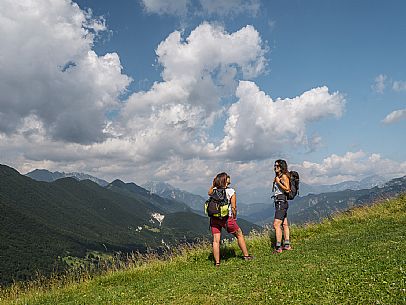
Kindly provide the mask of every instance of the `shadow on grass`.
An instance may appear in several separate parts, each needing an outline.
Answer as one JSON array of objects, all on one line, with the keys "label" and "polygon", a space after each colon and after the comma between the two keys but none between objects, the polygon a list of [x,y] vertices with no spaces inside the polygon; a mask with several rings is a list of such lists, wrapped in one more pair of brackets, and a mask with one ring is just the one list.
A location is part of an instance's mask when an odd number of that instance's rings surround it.
[{"label": "shadow on grass", "polygon": [[[224,261],[227,261],[228,259],[237,257],[235,249],[234,249],[230,247],[221,247],[220,250],[220,259]],[[208,257],[208,260],[214,262],[214,258],[213,253],[210,253]]]},{"label": "shadow on grass", "polygon": [[270,249],[272,252],[274,248],[275,250],[276,244],[276,238],[275,231],[273,230],[269,230],[268,233],[268,235],[270,242],[271,249]]},{"label": "shadow on grass", "polygon": [[[267,235],[269,239],[270,243],[270,250],[273,251],[276,247],[276,238],[275,231],[272,229],[267,232]],[[285,239],[283,229],[282,230],[282,241],[283,243]],[[291,227],[291,225],[288,226]]]}]

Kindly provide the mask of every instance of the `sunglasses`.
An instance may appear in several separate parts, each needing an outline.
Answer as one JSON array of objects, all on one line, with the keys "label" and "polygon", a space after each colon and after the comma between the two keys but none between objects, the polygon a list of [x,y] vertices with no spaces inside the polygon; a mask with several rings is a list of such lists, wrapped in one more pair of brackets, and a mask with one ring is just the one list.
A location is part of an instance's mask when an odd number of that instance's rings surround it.
[{"label": "sunglasses", "polygon": [[280,168],[280,165],[276,165],[278,164],[274,165],[274,168]]}]

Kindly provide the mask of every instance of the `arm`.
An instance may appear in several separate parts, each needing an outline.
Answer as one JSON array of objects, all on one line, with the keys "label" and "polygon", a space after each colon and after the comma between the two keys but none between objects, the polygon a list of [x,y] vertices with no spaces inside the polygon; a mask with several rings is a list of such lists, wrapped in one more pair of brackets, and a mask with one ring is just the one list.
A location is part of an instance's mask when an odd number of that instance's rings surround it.
[{"label": "arm", "polygon": [[288,177],[284,173],[281,178],[277,177],[275,179],[275,183],[277,183],[280,188],[281,189],[285,192],[290,192],[290,182]]},{"label": "arm", "polygon": [[231,197],[230,202],[231,200],[231,209],[233,218],[236,219],[237,217],[236,199],[236,194],[235,194]]}]

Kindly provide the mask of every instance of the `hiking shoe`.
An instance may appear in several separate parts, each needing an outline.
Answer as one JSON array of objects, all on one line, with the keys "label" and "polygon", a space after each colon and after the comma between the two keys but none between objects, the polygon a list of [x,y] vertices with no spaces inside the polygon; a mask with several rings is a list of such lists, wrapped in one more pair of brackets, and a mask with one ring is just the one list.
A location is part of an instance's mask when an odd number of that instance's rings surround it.
[{"label": "hiking shoe", "polygon": [[280,248],[274,249],[275,250],[271,253],[274,254],[278,254],[283,252],[282,247],[278,247]]},{"label": "hiking shoe", "polygon": [[284,245],[283,250],[292,250],[292,247],[288,244],[289,245]]},{"label": "hiking shoe", "polygon": [[248,256],[243,256],[243,258],[245,261],[249,261],[254,259],[254,257],[250,255],[246,255]]}]

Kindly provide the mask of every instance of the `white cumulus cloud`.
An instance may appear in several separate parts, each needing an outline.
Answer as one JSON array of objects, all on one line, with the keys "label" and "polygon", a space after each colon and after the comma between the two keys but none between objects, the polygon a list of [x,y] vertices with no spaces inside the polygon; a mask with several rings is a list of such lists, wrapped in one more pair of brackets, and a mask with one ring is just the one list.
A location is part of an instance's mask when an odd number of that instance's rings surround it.
[{"label": "white cumulus cloud", "polygon": [[[239,100],[228,109],[228,118],[224,129],[225,136],[221,144],[217,149],[219,154],[225,154],[226,156],[244,160],[265,158],[282,151],[288,146],[295,144],[307,144],[306,127],[309,123],[328,116],[341,116],[345,103],[344,97],[337,92],[330,94],[327,87],[321,87],[310,90],[295,98],[279,99],[274,100],[259,89],[255,83],[248,81],[241,81],[237,89],[236,94]],[[321,142],[318,136],[316,142]]]},{"label": "white cumulus cloud", "polygon": [[398,121],[406,119],[406,109],[399,109],[401,110],[396,110],[387,115],[382,121],[385,124],[390,124],[398,122]]},{"label": "white cumulus cloud", "polygon": [[89,143],[103,140],[106,136],[103,132],[106,122],[105,112],[110,108],[117,107],[118,98],[130,82],[130,78],[121,73],[122,69],[118,55],[114,52],[99,57],[92,49],[95,35],[106,29],[103,18],[93,18],[91,11],[82,11],[77,4],[67,0],[53,1],[49,0],[27,1],[17,1],[5,0],[0,2],[0,132],[11,134],[16,132],[23,124],[24,119],[30,117],[40,121],[49,136],[53,138],[80,143]]},{"label": "white cumulus cloud", "polygon": [[[242,182],[247,177],[254,178],[264,165],[272,172],[272,161],[261,159],[280,153],[286,145],[319,145],[322,140],[316,135],[309,141],[306,130],[309,123],[330,116],[339,117],[343,112],[345,101],[341,93],[330,93],[327,87],[314,88],[297,97],[273,100],[252,81],[267,71],[267,49],[254,26],[247,26],[229,34],[224,28],[207,23],[200,24],[188,36],[176,30],[159,44],[156,49],[157,61],[162,68],[162,79],[154,83],[150,89],[133,93],[122,105],[118,98],[132,79],[123,74],[119,56],[115,53],[99,55],[92,50],[95,34],[106,29],[103,18],[95,18],[70,1],[54,1],[48,0],[12,2],[7,0],[0,2],[0,91],[0,151],[2,161],[25,172],[39,167],[54,170],[86,172],[107,179],[121,178],[140,183],[155,177],[191,189],[197,184],[204,185],[218,172],[226,170]],[[107,119],[105,112],[112,108],[120,110],[117,116]],[[209,137],[214,131],[219,133],[217,140]],[[280,124],[281,118],[290,117],[284,124]]]},{"label": "white cumulus cloud", "polygon": [[327,157],[320,163],[305,161],[300,164],[293,164],[290,169],[294,169],[300,172],[302,179],[307,183],[319,185],[328,184],[333,184],[351,180],[356,180],[358,181],[366,177],[374,175],[378,175],[389,178],[404,176],[406,173],[406,162],[399,162],[392,160],[382,158],[380,154],[375,153],[369,154],[361,150],[356,152],[348,152],[343,155],[331,154],[333,155]]},{"label": "white cumulus cloud", "polygon": [[[108,54],[102,57],[98,56],[90,49],[89,43],[84,44],[85,55],[79,56],[65,72],[60,71],[68,87],[58,87],[58,78],[48,81],[59,89],[57,96],[53,90],[44,91],[44,107],[37,106],[38,98],[32,101],[36,107],[30,106],[34,110],[21,117],[20,126],[15,133],[4,137],[2,150],[6,160],[13,160],[16,151],[20,151],[17,159],[26,164],[38,165],[44,162],[53,167],[69,162],[74,163],[73,168],[62,168],[67,171],[80,171],[81,165],[91,173],[98,167],[110,178],[114,173],[128,173],[134,164],[155,164],[176,159],[176,164],[181,164],[180,160],[215,160],[246,161],[262,159],[279,153],[287,146],[318,146],[323,140],[316,135],[309,139],[306,132],[308,124],[328,116],[340,116],[344,107],[344,97],[339,93],[330,93],[327,87],[314,88],[295,98],[274,100],[261,91],[251,79],[266,72],[267,61],[266,57],[267,51],[258,32],[251,25],[229,34],[221,27],[204,22],[185,37],[178,31],[173,32],[156,48],[157,60],[162,68],[162,80],[154,83],[150,90],[133,93],[123,104],[118,115],[110,121],[106,120],[103,112],[111,105],[116,105],[117,96],[127,84],[128,78],[122,74],[117,54]],[[99,126],[93,130],[110,136],[95,143],[94,138],[86,134],[85,124],[96,125],[100,116]],[[53,107],[60,110],[47,122],[41,111],[49,110],[52,114]],[[78,7],[73,5],[73,9],[80,17],[84,14]],[[165,174],[165,166],[159,170],[156,175]],[[290,117],[284,124],[279,124],[283,117]],[[74,132],[83,137],[78,139],[73,138]],[[77,86],[84,91],[75,92]],[[209,135],[218,134],[213,138]]]},{"label": "white cumulus cloud", "polygon": [[215,26],[207,23],[203,23],[191,32],[188,37],[182,38],[181,33],[176,31],[169,35],[167,39],[160,43],[156,51],[159,62],[163,69],[161,82],[156,82],[149,91],[135,93],[131,95],[122,111],[120,126],[123,135],[131,135],[135,148],[142,158],[158,159],[168,157],[172,155],[180,155],[188,158],[196,156],[207,156],[210,151],[206,133],[215,120],[223,111],[221,104],[223,98],[232,97],[238,84],[237,78],[252,78],[264,72],[266,68],[266,62],[265,55],[267,50],[263,45],[258,32],[251,26],[247,26],[231,34],[224,31],[222,27]]}]

